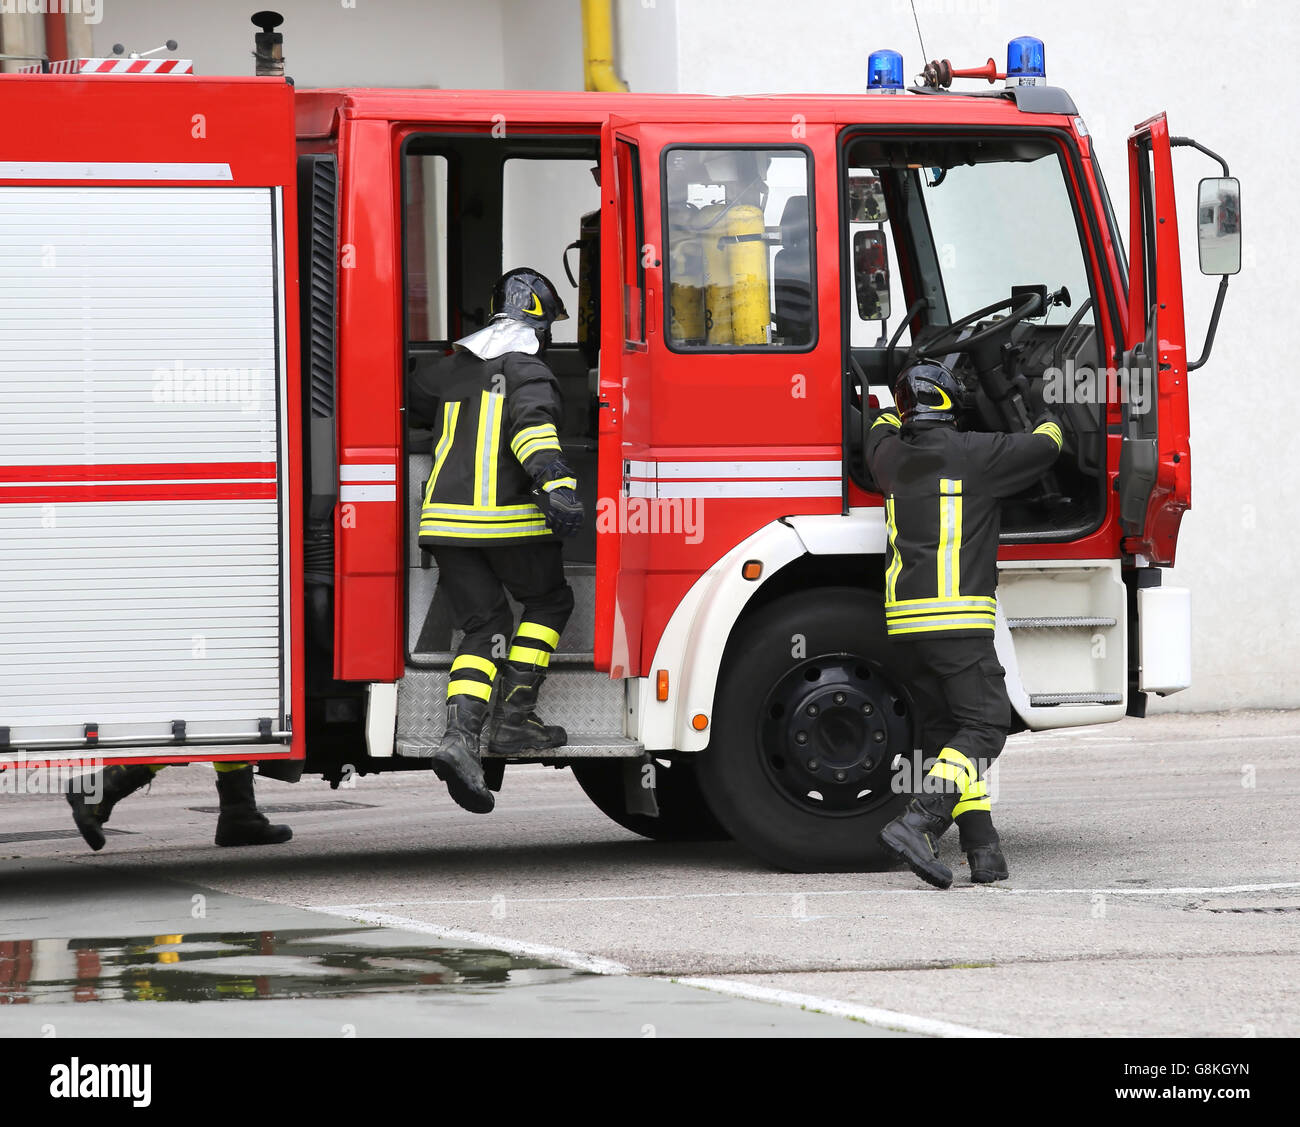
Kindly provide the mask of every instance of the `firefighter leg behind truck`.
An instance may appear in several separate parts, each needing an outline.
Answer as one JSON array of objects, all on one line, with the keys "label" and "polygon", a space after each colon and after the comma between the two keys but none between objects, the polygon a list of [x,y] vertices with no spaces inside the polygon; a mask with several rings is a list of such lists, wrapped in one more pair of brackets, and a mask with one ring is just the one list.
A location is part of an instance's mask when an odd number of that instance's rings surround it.
[{"label": "firefighter leg behind truck", "polygon": [[986,774],[1005,744],[1011,713],[1004,677],[991,637],[912,639],[898,643],[909,654],[911,669],[910,685],[921,727],[919,743],[925,756],[936,758],[922,785],[920,795],[912,799],[903,815],[883,830],[880,838],[922,879],[942,889],[951,886],[952,872],[937,859],[936,841],[955,820],[974,884],[1006,879],[1008,872],[993,823]]},{"label": "firefighter leg behind truck", "polygon": [[[220,807],[214,842],[219,846],[278,844],[292,839],[292,829],[286,825],[274,825],[257,809],[254,794],[254,770],[251,764],[239,762],[214,762]],[[92,850],[101,850],[107,841],[102,828],[107,821],[116,803],[147,785],[166,765],[117,765],[106,768],[90,787],[70,787],[66,794],[76,826]],[[100,793],[100,801],[89,803],[87,795]]]},{"label": "firefighter leg behind truck", "polygon": [[[453,626],[465,632],[452,663],[448,685],[446,734],[433,756],[434,768],[456,802],[472,812],[490,813],[495,801],[484,779],[479,752],[480,735],[488,718],[496,685],[496,706],[488,731],[488,748],[499,755],[564,746],[568,737],[563,728],[544,724],[533,711],[551,658],[574,606],[574,593],[564,577],[561,544],[553,540],[537,544],[493,547],[437,547],[433,549],[439,571],[438,584],[450,610]],[[523,606],[521,620],[512,637],[513,617],[506,596],[507,590]]]}]

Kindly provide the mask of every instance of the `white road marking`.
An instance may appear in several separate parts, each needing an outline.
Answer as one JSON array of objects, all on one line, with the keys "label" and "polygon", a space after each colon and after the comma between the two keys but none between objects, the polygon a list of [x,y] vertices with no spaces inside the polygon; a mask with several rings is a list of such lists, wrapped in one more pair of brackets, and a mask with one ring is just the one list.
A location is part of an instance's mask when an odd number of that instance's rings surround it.
[{"label": "white road marking", "polygon": [[872,1025],[936,1037],[965,1037],[1002,1038],[1010,1035],[872,1007],[867,1007],[827,998],[725,979],[681,977],[669,980],[680,984],[747,999],[800,1007],[839,1017],[852,1018]]},{"label": "white road marking", "polygon": [[437,938],[484,946],[514,954],[542,959],[592,973],[607,975],[629,975],[631,969],[614,961],[544,944],[538,944],[457,928],[441,927],[410,918],[383,913],[313,906],[311,910],[373,925],[417,932]]},{"label": "white road marking", "polygon": [[[1003,1037],[1007,1035],[893,1011],[861,1006],[832,999],[724,979],[652,976],[656,979],[746,999],[814,1010],[830,1016],[855,1019],[876,1026],[935,1037]],[[409,917],[340,907],[314,907],[310,910],[376,926],[412,931],[440,939],[473,944],[557,963],[579,970],[603,975],[632,976],[631,968],[615,961],[562,948],[462,929],[433,925]]]},{"label": "white road marking", "polygon": [[[757,898],[784,899],[794,896],[933,896],[933,890],[919,888],[893,889],[871,889],[811,890],[799,889],[753,892],[714,892],[675,894],[651,894],[581,897],[505,897],[506,902],[517,904],[673,901],[677,900]],[[1300,881],[1206,887],[1130,888],[1101,887],[1052,889],[1048,888],[1036,889],[993,886],[983,891],[1022,895],[1089,895],[1093,894],[1122,895],[1203,895],[1267,891],[1300,888]],[[311,910],[340,915],[386,907],[437,906],[467,906],[493,904],[493,898],[471,899],[410,899],[395,901],[317,906]]]}]

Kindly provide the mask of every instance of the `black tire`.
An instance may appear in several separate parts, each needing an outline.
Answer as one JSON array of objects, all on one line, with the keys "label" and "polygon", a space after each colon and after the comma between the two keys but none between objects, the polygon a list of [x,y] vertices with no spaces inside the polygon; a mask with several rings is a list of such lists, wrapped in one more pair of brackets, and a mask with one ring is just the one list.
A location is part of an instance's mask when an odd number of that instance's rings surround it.
[{"label": "black tire", "polygon": [[853,588],[826,588],[783,596],[742,623],[728,642],[712,719],[710,743],[696,763],[701,790],[718,820],[740,844],[774,867],[796,872],[875,871],[894,866],[895,860],[876,840],[881,829],[900,812],[908,795],[895,792],[893,762],[898,754],[910,759],[913,744],[911,708],[886,638],[882,600],[873,593]]},{"label": "black tire", "polygon": [[593,760],[572,764],[573,771],[584,792],[601,811],[621,826],[633,832],[656,841],[689,842],[730,840],[730,836],[713,815],[701,794],[692,757],[688,758],[676,754],[655,759],[655,792],[660,812],[658,817],[627,812],[623,778],[624,760]]}]

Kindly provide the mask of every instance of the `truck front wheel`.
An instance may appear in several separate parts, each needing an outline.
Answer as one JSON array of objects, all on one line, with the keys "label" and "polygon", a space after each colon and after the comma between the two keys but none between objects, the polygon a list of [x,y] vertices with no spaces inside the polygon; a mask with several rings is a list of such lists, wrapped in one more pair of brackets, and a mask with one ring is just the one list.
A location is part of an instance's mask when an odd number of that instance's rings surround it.
[{"label": "truck front wheel", "polygon": [[886,640],[880,596],[855,588],[829,588],[783,596],[742,623],[731,637],[724,656],[707,749],[697,755],[699,785],[716,818],[737,841],[772,866],[797,872],[878,870],[894,864],[876,841],[880,829],[899,813],[907,797],[896,788],[895,758],[912,754],[911,708]]},{"label": "truck front wheel", "polygon": [[716,820],[701,795],[692,757],[676,756],[655,764],[655,788],[659,814],[655,816],[627,811],[624,774],[628,766],[621,760],[586,760],[572,763],[573,772],[584,792],[601,811],[624,828],[653,840],[669,842],[727,841],[729,836]]}]

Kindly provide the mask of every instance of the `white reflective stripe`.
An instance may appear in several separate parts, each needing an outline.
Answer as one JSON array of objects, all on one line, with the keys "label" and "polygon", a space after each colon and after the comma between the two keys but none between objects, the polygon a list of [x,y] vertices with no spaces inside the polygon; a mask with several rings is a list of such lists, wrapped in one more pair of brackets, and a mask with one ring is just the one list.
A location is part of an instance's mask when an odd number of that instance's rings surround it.
[{"label": "white reflective stripe", "polygon": [[658,496],[658,483],[651,481],[628,481],[627,486],[627,496],[631,498],[654,498]]},{"label": "white reflective stripe", "polygon": [[123,180],[146,181],[229,181],[233,178],[229,163],[74,162],[0,161],[0,180]]},{"label": "white reflective stripe", "polygon": [[652,478],[656,476],[656,471],[657,463],[650,461],[629,460],[627,463],[627,475],[634,478]]},{"label": "white reflective stripe", "polygon": [[396,485],[341,485],[339,499],[343,502],[370,501],[396,501]]},{"label": "white reflective stripe", "polygon": [[[835,480],[752,481],[712,481],[658,482],[656,496],[663,498],[686,498],[690,497],[715,498],[840,497],[842,493],[841,481]],[[629,483],[629,496],[633,483]]]},{"label": "white reflective stripe", "polygon": [[765,478],[783,479],[842,478],[842,463],[837,460],[813,461],[702,461],[641,463],[652,468],[647,474],[635,476],[656,476],[660,479]]},{"label": "white reflective stripe", "polygon": [[379,482],[396,482],[396,466],[392,464],[344,464],[339,467],[339,482],[352,481]]}]

